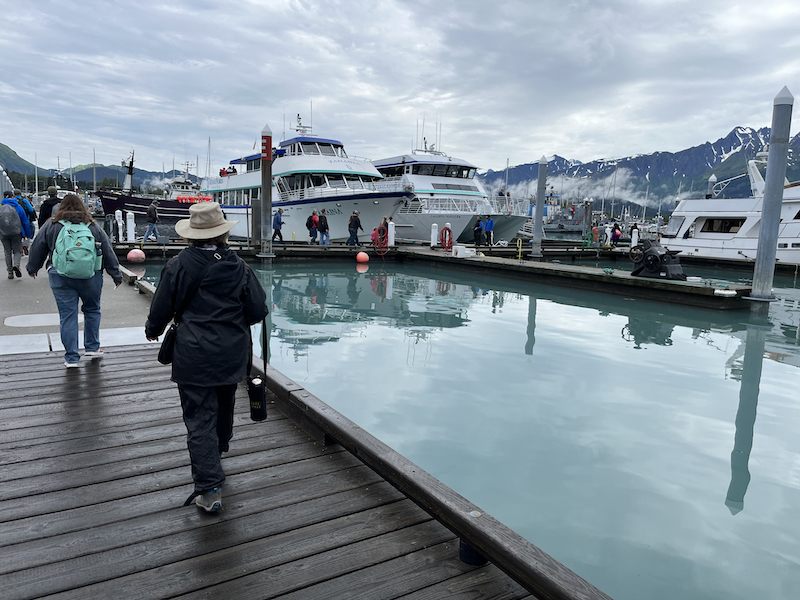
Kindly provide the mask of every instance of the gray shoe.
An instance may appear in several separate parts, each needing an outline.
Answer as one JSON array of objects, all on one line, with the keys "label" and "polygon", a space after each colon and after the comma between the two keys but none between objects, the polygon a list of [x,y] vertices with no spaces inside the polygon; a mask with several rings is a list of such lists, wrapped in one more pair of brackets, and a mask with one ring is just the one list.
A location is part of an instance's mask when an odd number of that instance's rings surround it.
[{"label": "gray shoe", "polygon": [[8,279],[14,280],[14,275],[13,271],[8,271]]},{"label": "gray shoe", "polygon": [[204,492],[196,497],[195,500],[196,505],[209,513],[221,511],[222,507],[222,501],[221,486],[208,491]]}]

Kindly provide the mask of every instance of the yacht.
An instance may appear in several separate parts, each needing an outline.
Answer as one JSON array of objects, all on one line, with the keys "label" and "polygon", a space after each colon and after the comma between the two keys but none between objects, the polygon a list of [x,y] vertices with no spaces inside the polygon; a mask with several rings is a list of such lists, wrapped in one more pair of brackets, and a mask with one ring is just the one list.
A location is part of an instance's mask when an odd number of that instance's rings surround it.
[{"label": "yacht", "polygon": [[[748,161],[746,174],[718,182],[710,180],[709,193],[703,198],[685,198],[679,201],[671,216],[661,242],[666,249],[680,251],[683,256],[746,262],[753,262],[756,256],[765,183],[762,171],[767,168],[765,152],[761,152],[752,160]],[[776,260],[780,264],[800,265],[800,182],[785,182],[783,194]],[[752,195],[745,198],[723,198],[718,196],[730,182],[744,176],[749,177]]]},{"label": "yacht", "polygon": [[414,149],[411,153],[373,161],[374,165],[388,182],[396,182],[413,191],[413,196],[410,201],[400,206],[393,219],[396,226],[396,236],[398,240],[430,241],[432,224],[436,223],[440,232],[448,222],[454,239],[473,240],[472,228],[478,216],[492,215],[495,222],[494,242],[514,237],[526,220],[527,203],[516,202],[508,197],[490,197],[476,176],[477,167],[466,161],[428,147],[426,142],[424,149]]},{"label": "yacht", "polygon": [[[337,140],[317,137],[311,133],[311,128],[303,125],[298,114],[297,136],[281,142],[273,152],[272,175],[272,202],[273,212],[282,207],[285,224],[282,231],[285,239],[307,240],[306,220],[313,210],[326,209],[331,241],[345,241],[349,236],[348,225],[351,214],[357,210],[363,227],[368,240],[369,233],[382,222],[383,217],[394,217],[398,209],[413,199],[413,193],[402,183],[386,180],[369,160],[347,156],[343,143]],[[261,166],[260,153],[231,160],[228,167],[217,176],[203,179],[201,193],[220,203],[228,218],[241,221],[231,232],[231,236],[250,237],[251,203],[259,199],[261,187]]]}]

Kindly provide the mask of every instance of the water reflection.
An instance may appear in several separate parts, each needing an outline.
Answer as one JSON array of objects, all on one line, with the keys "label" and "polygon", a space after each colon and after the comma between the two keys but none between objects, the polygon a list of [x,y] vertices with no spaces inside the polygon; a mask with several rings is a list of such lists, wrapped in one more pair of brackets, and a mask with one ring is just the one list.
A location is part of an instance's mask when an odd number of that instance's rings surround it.
[{"label": "water reflection", "polygon": [[[793,517],[800,505],[800,474],[795,435],[800,419],[793,392],[800,382],[798,339],[800,291],[778,288],[770,324],[748,323],[749,312],[725,313],[434,268],[374,264],[363,274],[347,263],[316,263],[255,267],[272,296],[267,353],[274,366],[322,397],[329,404],[567,564],[619,600],[638,598],[782,598],[781,591],[800,588],[800,528]],[[754,437],[758,401],[758,437]]]}]

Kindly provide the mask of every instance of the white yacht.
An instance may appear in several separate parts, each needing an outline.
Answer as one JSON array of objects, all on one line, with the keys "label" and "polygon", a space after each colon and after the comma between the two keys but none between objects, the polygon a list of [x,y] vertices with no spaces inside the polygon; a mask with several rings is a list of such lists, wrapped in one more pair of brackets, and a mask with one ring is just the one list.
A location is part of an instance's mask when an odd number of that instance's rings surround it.
[{"label": "white yacht", "polygon": [[[747,174],[750,180],[752,196],[744,198],[721,198],[717,196],[731,181],[745,175],[718,182],[712,186],[711,193],[704,198],[687,198],[680,200],[672,214],[661,242],[666,249],[680,251],[682,256],[749,262],[754,261],[757,249],[765,182],[761,170],[766,168],[767,153],[759,153],[755,159],[748,161]],[[783,264],[800,265],[800,182],[790,183],[786,181],[784,186],[776,261]]]},{"label": "white yacht", "polygon": [[440,232],[448,222],[455,240],[464,239],[472,240],[472,227],[478,215],[483,216],[491,214],[495,222],[494,241],[502,239],[510,240],[519,230],[526,219],[527,203],[522,204],[506,197],[491,198],[476,175],[477,167],[462,159],[452,157],[426,144],[426,148],[413,150],[408,154],[372,161],[387,182],[396,182],[413,190],[413,197],[409,202],[400,206],[393,219],[396,225],[396,238],[419,241],[430,241],[432,223],[437,223]]},{"label": "white yacht", "polygon": [[[377,227],[384,216],[394,217],[399,207],[410,201],[413,195],[405,186],[396,182],[387,182],[370,161],[348,157],[341,141],[316,137],[311,132],[311,127],[302,126],[299,115],[296,130],[299,136],[280,142],[279,148],[273,150],[272,174],[273,178],[272,197],[273,212],[282,207],[285,224],[282,229],[284,240],[307,240],[305,224],[308,216],[315,210],[327,209],[331,240],[344,241],[349,237],[348,224],[351,215],[357,209],[364,230],[361,241],[367,241],[373,227]],[[207,178],[203,181],[202,192],[221,205],[228,218],[241,221],[231,232],[233,236],[250,237],[251,203],[258,200],[261,188],[260,153],[230,161],[231,167],[220,172],[220,176]]]}]

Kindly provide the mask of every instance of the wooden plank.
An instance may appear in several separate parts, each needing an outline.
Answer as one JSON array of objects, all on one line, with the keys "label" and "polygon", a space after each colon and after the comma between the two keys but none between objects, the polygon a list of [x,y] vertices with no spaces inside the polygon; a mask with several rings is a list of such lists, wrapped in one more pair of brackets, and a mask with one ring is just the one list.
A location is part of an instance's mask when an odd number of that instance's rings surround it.
[{"label": "wooden plank", "polygon": [[[202,514],[193,507],[174,510],[181,515],[187,530],[106,551],[9,573],[5,577],[4,596],[12,600],[36,597],[85,586],[228,548],[234,545],[336,518],[399,500],[402,496],[385,483],[377,483],[370,486],[351,489],[301,502],[294,502],[276,509],[259,511],[247,518],[231,518],[228,513],[248,504],[233,503],[227,513],[212,515]],[[245,499],[252,505],[260,505],[264,494],[253,492]]]},{"label": "wooden plank", "polygon": [[202,590],[225,581],[237,579],[247,574],[259,575],[268,569],[366,539],[372,538],[392,530],[399,529],[430,520],[429,516],[406,498],[396,502],[270,536],[262,537],[251,542],[241,543],[230,548],[206,554],[187,560],[179,561],[56,595],[52,600],[83,600],[87,598],[107,598],[115,596],[121,588],[130,598],[165,598]]},{"label": "wooden plank", "polygon": [[[452,548],[453,536],[439,524],[432,520],[404,529],[390,532],[376,537],[258,572],[199,591],[177,596],[181,600],[187,600],[212,597],[242,600],[259,600],[273,598],[297,598],[310,599],[359,597],[380,598],[380,595],[359,596],[358,590],[348,590],[337,587],[335,595],[328,595],[324,585],[331,579],[358,570],[359,566],[368,567],[402,556],[414,553],[418,549],[441,544],[449,539]],[[366,585],[379,585],[379,581],[371,579]],[[446,550],[437,556],[446,555]]]},{"label": "wooden plank", "polygon": [[497,576],[502,573],[493,565],[489,564],[478,569],[464,573],[452,578],[437,582],[429,586],[398,597],[403,600],[440,600],[444,598],[491,598],[495,600],[518,600],[533,599],[525,589],[508,577]]},{"label": "wooden plank", "polygon": [[[4,524],[0,532],[0,543],[5,544],[16,544],[70,533],[145,516],[151,516],[175,508],[181,507],[192,488],[185,480],[176,484],[165,478],[165,483],[155,490],[148,490],[136,496],[136,503],[131,503],[129,497],[121,498],[64,510],[49,514],[45,520],[38,516],[23,518]],[[229,504],[234,495],[256,489],[263,490],[272,486],[352,469],[362,464],[340,451],[332,454],[336,457],[333,461],[318,456],[288,463],[283,463],[238,473],[230,473],[225,485],[225,503]],[[22,546],[14,546],[18,551]]]},{"label": "wooden plank", "polygon": [[[185,466],[158,472],[148,473],[114,481],[114,485],[109,485],[108,480],[74,489],[77,493],[67,493],[63,490],[38,494],[34,503],[25,497],[0,500],[0,522],[49,513],[115,500],[134,497],[160,488],[184,486],[176,493],[178,497],[172,503],[182,503],[184,498],[192,491],[188,452],[185,456]],[[295,446],[286,446],[270,451],[253,453],[225,458],[223,467],[228,476],[289,462],[297,461],[321,455],[320,449],[309,443]],[[13,491],[3,490],[3,494],[13,494]],[[113,479],[113,472],[108,476]]]}]

